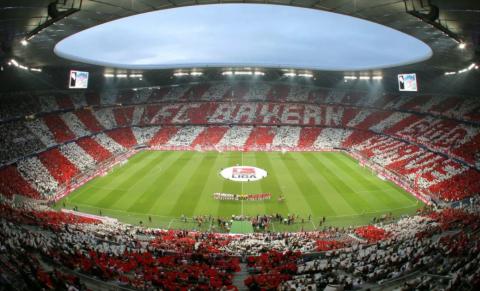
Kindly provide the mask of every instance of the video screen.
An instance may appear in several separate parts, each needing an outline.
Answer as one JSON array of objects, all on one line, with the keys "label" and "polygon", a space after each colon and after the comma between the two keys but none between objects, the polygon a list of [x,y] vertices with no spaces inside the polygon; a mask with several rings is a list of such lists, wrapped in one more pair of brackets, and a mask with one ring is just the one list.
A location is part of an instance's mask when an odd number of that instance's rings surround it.
[{"label": "video screen", "polygon": [[72,70],[70,71],[69,80],[69,88],[72,89],[84,89],[88,88],[88,82],[89,74],[88,72]]},{"label": "video screen", "polygon": [[412,73],[408,74],[399,74],[398,77],[399,90],[402,91],[414,91],[414,92],[418,91],[416,75],[415,73]]}]

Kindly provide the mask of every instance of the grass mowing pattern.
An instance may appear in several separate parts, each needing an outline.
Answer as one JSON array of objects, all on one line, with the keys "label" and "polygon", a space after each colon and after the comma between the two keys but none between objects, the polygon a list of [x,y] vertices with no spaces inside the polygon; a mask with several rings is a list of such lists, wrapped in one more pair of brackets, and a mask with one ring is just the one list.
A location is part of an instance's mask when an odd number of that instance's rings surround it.
[{"label": "grass mowing pattern", "polygon": [[[144,225],[162,228],[178,228],[187,229],[216,230],[214,225],[206,224],[199,227],[191,221],[184,223],[179,219],[182,214],[188,217],[203,215],[226,217],[243,213],[250,216],[279,213],[283,215],[294,214],[305,219],[304,223],[297,223],[293,225],[273,224],[274,231],[316,230],[321,217],[327,217],[326,225],[343,226],[369,224],[374,216],[379,216],[391,212],[397,216],[413,213],[424,204],[392,183],[380,179],[368,169],[360,167],[356,161],[344,153],[334,152],[292,152],[283,154],[279,152],[224,152],[143,151],[134,156],[123,166],[118,166],[105,176],[94,179],[72,193],[57,204],[57,208],[72,208],[76,205],[81,212],[105,215],[116,218],[124,222],[136,224],[142,221]],[[243,183],[243,194],[272,193],[272,199],[267,201],[216,201],[212,196],[214,192],[242,194],[242,183],[225,180],[219,175],[220,169],[243,163],[243,165],[254,166],[265,169],[268,173],[268,177],[260,181]],[[287,198],[282,204],[276,200],[281,193]],[[153,219],[150,223],[148,216]],[[308,221],[310,214],[312,219]]]}]

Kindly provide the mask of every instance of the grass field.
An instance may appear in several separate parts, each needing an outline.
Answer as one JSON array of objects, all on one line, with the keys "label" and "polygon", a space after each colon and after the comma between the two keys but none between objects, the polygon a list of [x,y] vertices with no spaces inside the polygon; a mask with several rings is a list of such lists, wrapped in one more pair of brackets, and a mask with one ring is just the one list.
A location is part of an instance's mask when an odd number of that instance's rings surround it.
[{"label": "grass field", "polygon": [[[318,229],[319,220],[325,215],[327,225],[341,226],[366,224],[371,222],[372,218],[391,212],[396,216],[413,213],[424,205],[408,193],[390,182],[379,179],[371,170],[359,166],[357,162],[346,154],[338,152],[309,152],[305,153],[293,152],[284,154],[279,152],[223,152],[142,151],[129,159],[127,163],[114,168],[106,175],[92,180],[57,203],[56,208],[69,208],[78,207],[78,211],[117,218],[121,221],[136,224],[142,221],[143,225],[164,228],[177,228],[194,229],[199,228],[193,221],[181,222],[179,218],[182,214],[188,217],[200,215],[211,215],[215,217],[229,217],[233,214],[256,215],[279,213],[283,215],[292,214],[305,218],[305,222],[292,225],[274,224],[273,231],[293,231]],[[268,176],[260,181],[243,183],[226,180],[218,174],[221,169],[239,164],[258,167],[267,170]],[[220,192],[240,194],[245,193],[272,193],[272,199],[267,201],[217,201],[212,198],[213,192]],[[200,227],[203,230],[216,230],[214,224],[205,224]],[[278,202],[277,197],[283,193],[285,202]],[[311,222],[307,219],[311,215]]]}]

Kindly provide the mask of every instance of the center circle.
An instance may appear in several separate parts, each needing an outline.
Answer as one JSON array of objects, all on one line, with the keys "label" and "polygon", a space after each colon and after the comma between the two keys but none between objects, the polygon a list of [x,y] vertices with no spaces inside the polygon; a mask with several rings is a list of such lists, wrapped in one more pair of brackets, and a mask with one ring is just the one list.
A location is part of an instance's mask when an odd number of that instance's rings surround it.
[{"label": "center circle", "polygon": [[267,176],[267,172],[263,169],[251,166],[232,166],[234,167],[229,167],[221,170],[220,175],[225,179],[237,182],[251,182],[261,180]]}]

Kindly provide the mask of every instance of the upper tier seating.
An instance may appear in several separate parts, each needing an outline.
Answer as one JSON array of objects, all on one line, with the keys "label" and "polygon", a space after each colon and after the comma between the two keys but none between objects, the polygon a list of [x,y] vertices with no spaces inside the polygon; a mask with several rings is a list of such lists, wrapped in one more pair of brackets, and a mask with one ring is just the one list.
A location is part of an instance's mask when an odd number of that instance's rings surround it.
[{"label": "upper tier seating", "polygon": [[391,111],[405,111],[429,114],[465,121],[480,122],[480,103],[476,98],[439,95],[439,96],[426,95],[420,96],[404,96],[389,94],[369,94],[362,92],[352,92],[339,89],[328,89],[298,85],[290,85],[264,82],[246,83],[237,83],[219,82],[156,88],[147,88],[119,90],[118,89],[104,91],[100,94],[92,92],[82,93],[73,93],[69,91],[59,91],[36,94],[28,93],[16,93],[2,96],[3,103],[0,112],[0,121],[40,113],[45,113],[60,110],[66,110],[79,109],[85,106],[109,106],[117,104],[138,104],[151,102],[166,101],[202,100],[207,101],[229,100],[234,96],[236,100],[291,102],[309,102],[325,104],[333,104],[384,109]]},{"label": "upper tier seating", "polygon": [[[459,200],[479,192],[480,146],[480,125],[467,121],[474,121],[475,111],[480,106],[474,100],[433,96],[400,98],[392,95],[370,96],[366,98],[362,93],[269,83],[221,83],[186,85],[176,87],[146,88],[134,90],[106,91],[101,94],[87,93],[65,94],[61,92],[36,96],[25,94],[25,99],[18,98],[18,110],[9,105],[0,126],[0,167],[13,164],[19,171],[21,178],[43,197],[50,197],[51,193],[63,188],[74,176],[95,170],[101,163],[141,145],[163,148],[192,149],[196,148],[266,150],[321,150],[329,148],[344,148],[351,149],[397,176],[412,188],[422,192],[427,196],[450,200]],[[56,154],[55,159],[63,160],[68,171],[64,177],[47,163],[39,154],[56,147],[65,160]],[[39,114],[23,119],[8,120],[19,116],[19,112]],[[452,106],[463,114],[453,116]],[[32,196],[31,190],[21,185],[27,195]],[[37,172],[26,171],[26,167],[34,167]],[[134,105],[119,107],[118,103]],[[42,180],[43,185],[32,185]],[[231,103],[232,98],[241,101]],[[13,115],[7,115],[9,107]],[[464,181],[464,186],[457,182]]]}]

